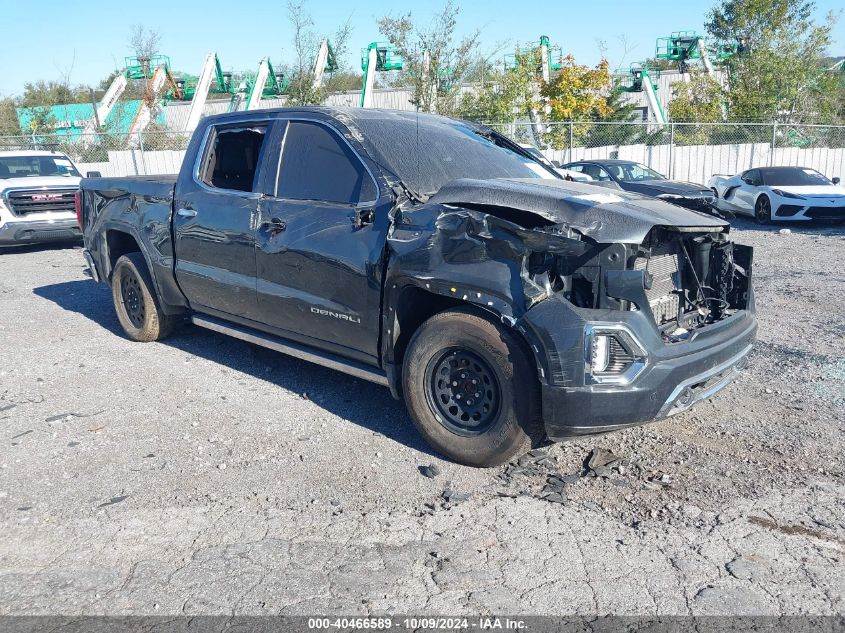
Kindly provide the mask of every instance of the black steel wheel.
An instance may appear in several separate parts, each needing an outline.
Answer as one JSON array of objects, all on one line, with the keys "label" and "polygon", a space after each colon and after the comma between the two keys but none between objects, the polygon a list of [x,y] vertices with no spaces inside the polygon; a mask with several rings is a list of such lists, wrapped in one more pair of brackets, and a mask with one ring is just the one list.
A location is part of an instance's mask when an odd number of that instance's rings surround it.
[{"label": "black steel wheel", "polygon": [[115,264],[111,277],[112,294],[113,302],[118,319],[124,331],[131,340],[145,342],[159,340],[169,334],[178,322],[176,318],[163,313],[157,298],[155,287],[142,254],[137,251],[120,256]]},{"label": "black steel wheel", "polygon": [[473,466],[491,466],[503,463],[542,441],[544,435],[540,412],[540,387],[530,350],[514,330],[508,329],[470,308],[457,308],[433,315],[417,329],[409,342],[403,358],[402,391],[414,424],[432,447],[457,462]]},{"label": "black steel wheel", "polygon": [[451,431],[459,435],[468,436],[478,435],[487,431],[497,418],[501,404],[501,388],[495,373],[486,361],[477,354],[467,349],[453,348],[430,361],[427,370],[428,394],[429,404],[440,414],[441,422]]},{"label": "black steel wheel", "polygon": [[126,315],[134,326],[138,328],[143,327],[146,314],[140,284],[136,276],[132,275],[124,275],[121,280],[121,298]]}]

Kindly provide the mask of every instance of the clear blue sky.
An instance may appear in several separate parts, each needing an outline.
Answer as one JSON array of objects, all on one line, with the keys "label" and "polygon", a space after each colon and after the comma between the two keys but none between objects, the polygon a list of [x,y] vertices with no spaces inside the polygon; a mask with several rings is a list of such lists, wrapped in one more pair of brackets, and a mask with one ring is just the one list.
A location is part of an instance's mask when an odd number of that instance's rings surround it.
[{"label": "clear blue sky", "polygon": [[[161,52],[170,55],[174,69],[197,74],[207,52],[216,51],[225,69],[243,70],[256,68],[260,59],[268,54],[275,63],[292,60],[291,33],[283,0],[222,1],[144,0],[135,3],[124,0],[44,0],[36,4],[19,0],[0,0],[3,34],[0,49],[0,96],[20,94],[26,81],[58,79],[70,72],[71,84],[94,84],[120,65],[130,52],[127,42],[130,25],[138,23],[161,32]],[[544,33],[580,62],[592,64],[599,60],[598,39],[606,42],[611,66],[625,65],[652,55],[656,38],[677,30],[703,30],[704,15],[716,0],[661,0],[639,3],[628,0],[563,0],[533,3],[498,0],[464,0],[458,26],[463,31],[482,28],[482,51],[494,50],[499,42],[532,42]],[[351,64],[361,48],[379,37],[375,19],[389,12],[396,14],[410,10],[426,23],[440,3],[339,0],[310,1],[309,6],[318,34],[329,34],[352,13]],[[839,19],[831,55],[845,55],[845,19]],[[842,0],[817,0],[818,17],[842,7]],[[621,38],[626,39],[629,52],[624,59]]]}]

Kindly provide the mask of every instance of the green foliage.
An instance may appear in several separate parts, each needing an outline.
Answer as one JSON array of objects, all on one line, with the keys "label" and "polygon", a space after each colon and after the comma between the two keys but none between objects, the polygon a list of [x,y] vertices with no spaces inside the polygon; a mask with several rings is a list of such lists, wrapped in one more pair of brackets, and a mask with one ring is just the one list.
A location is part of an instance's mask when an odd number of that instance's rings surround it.
[{"label": "green foliage", "polygon": [[464,94],[458,106],[457,115],[465,119],[490,123],[506,123],[528,117],[532,111],[541,107],[536,94],[536,88],[539,77],[538,68],[540,61],[539,50],[525,53],[516,50],[514,64],[509,67],[486,73],[486,85],[477,91]]},{"label": "green foliage", "polygon": [[333,73],[325,79],[324,84],[327,93],[333,93],[346,92],[360,90],[362,85],[362,74],[351,71],[338,70]]},{"label": "green foliage", "polygon": [[689,77],[689,81],[678,81],[673,84],[672,89],[673,94],[668,109],[671,120],[675,122],[720,122],[723,118],[723,101],[724,97],[721,85],[717,80],[703,72],[696,70],[692,70]]},{"label": "green foliage", "polygon": [[20,128],[16,110],[16,103],[14,99],[10,98],[2,98],[0,101],[0,136],[18,135],[22,133]]},{"label": "green foliage", "polygon": [[722,0],[709,14],[706,29],[714,41],[739,41],[744,47],[742,52],[727,59],[725,63],[729,78],[729,88],[726,92],[728,115],[733,121],[775,121],[791,123],[828,122],[835,119],[838,104],[829,97],[836,78],[827,69],[826,58],[837,16],[829,14],[821,25],[812,19],[815,3],[808,0]]},{"label": "green foliage", "polygon": [[442,10],[437,13],[427,29],[414,22],[411,12],[397,18],[387,15],[378,20],[378,28],[404,59],[404,67],[401,73],[407,80],[413,92],[412,102],[422,111],[449,115],[456,114],[460,108],[459,92],[461,84],[464,80],[473,60],[480,34],[478,29],[459,41],[456,36],[457,18],[461,9],[451,0],[447,0]]}]

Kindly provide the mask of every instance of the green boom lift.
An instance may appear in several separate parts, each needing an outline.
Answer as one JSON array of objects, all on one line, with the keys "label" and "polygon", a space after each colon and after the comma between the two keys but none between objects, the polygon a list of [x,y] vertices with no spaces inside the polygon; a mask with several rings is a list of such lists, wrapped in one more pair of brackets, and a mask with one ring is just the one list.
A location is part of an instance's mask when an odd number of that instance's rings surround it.
[{"label": "green boom lift", "polygon": [[398,70],[404,69],[404,60],[389,43],[372,42],[367,48],[361,50],[361,64],[363,72],[363,81],[359,107],[372,107],[373,90],[376,72]]}]

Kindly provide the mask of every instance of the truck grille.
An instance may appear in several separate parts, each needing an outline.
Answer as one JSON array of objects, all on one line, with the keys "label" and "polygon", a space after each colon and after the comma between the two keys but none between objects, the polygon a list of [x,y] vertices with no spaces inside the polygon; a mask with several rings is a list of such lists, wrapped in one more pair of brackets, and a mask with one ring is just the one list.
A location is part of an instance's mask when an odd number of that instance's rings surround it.
[{"label": "truck grille", "polygon": [[46,212],[74,212],[74,198],[76,189],[37,189],[33,190],[10,190],[5,195],[6,201],[13,214],[17,216],[25,216],[31,214]]},{"label": "truck grille", "polygon": [[680,279],[680,258],[678,252],[670,252],[674,245],[668,245],[654,254],[650,258],[640,257],[635,260],[634,269],[647,271],[652,280],[651,287],[646,289],[646,294],[653,314],[658,325],[677,319],[680,305],[679,291],[681,290]]}]

